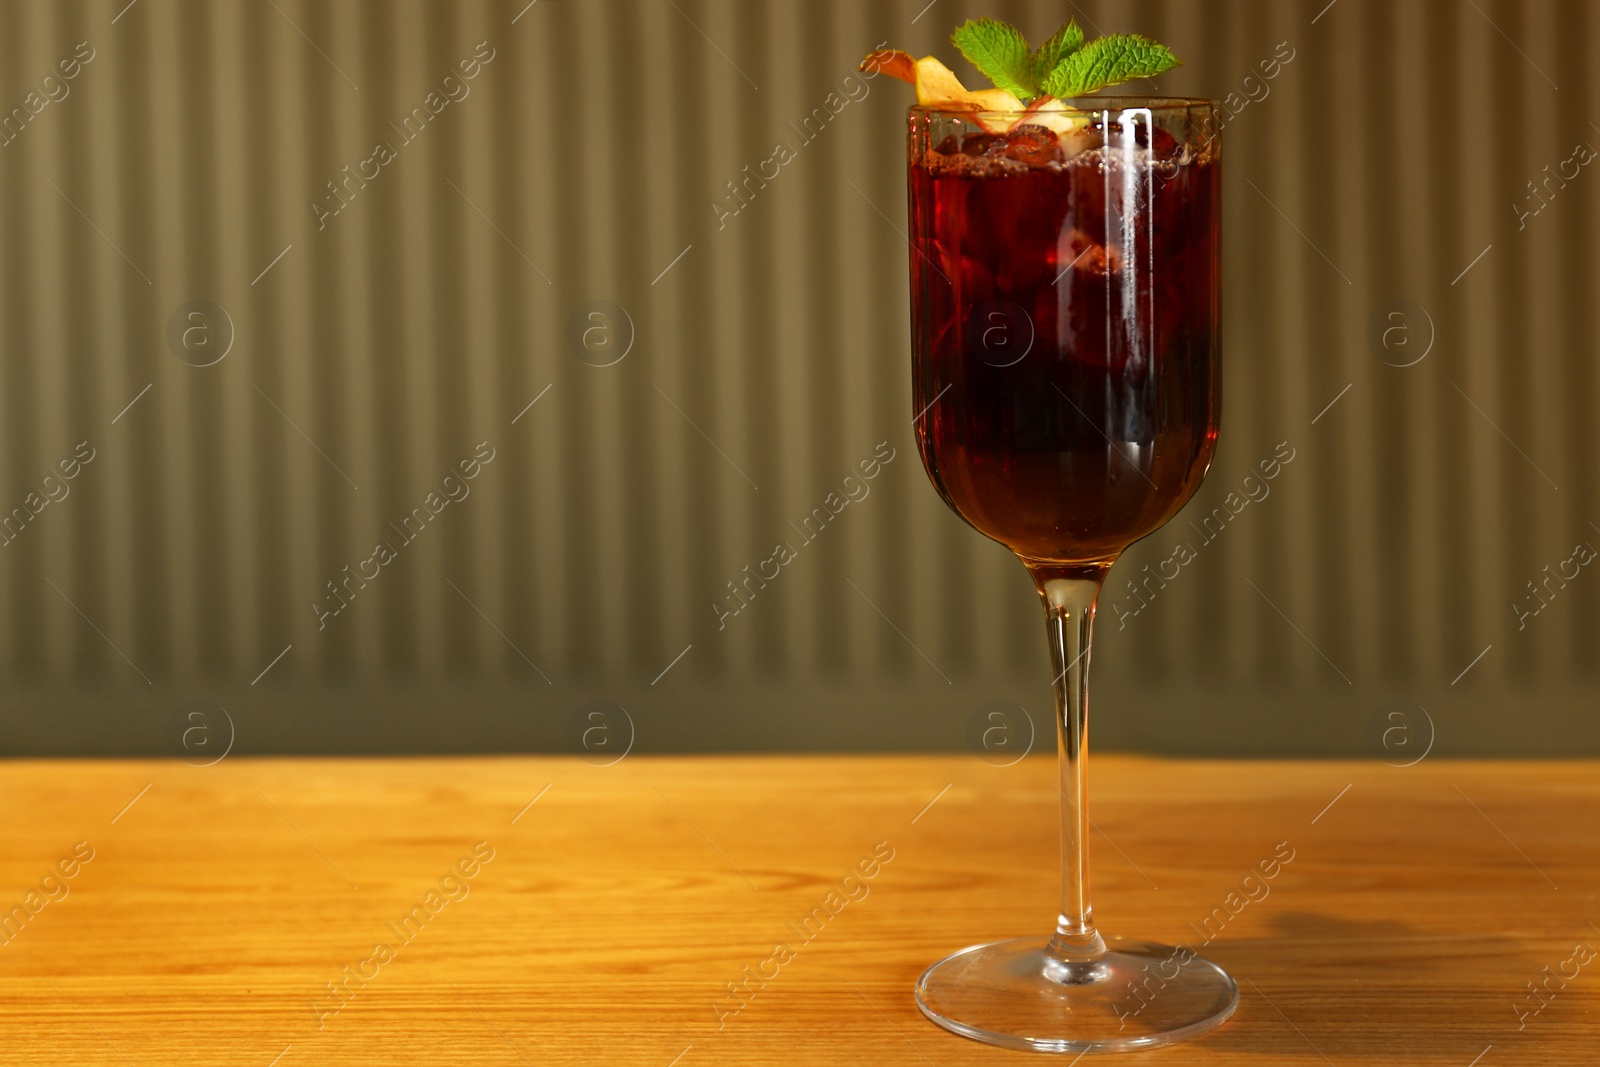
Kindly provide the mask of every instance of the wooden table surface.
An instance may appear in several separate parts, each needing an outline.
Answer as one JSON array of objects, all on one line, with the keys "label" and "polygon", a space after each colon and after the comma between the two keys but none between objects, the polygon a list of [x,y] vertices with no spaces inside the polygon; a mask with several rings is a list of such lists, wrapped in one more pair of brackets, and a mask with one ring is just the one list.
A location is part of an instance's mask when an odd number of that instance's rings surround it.
[{"label": "wooden table surface", "polygon": [[[565,758],[227,760],[203,769],[176,762],[21,761],[4,764],[0,905],[10,913],[0,946],[0,1063],[13,1064],[309,1065],[512,1064],[960,1064],[1051,1062],[1041,1055],[997,1050],[943,1032],[919,1016],[910,986],[932,959],[978,940],[1045,932],[1053,916],[1055,794],[1048,760],[995,769],[971,757],[827,757],[651,758],[636,755],[604,768]],[[1123,1057],[1152,1064],[1591,1064],[1600,1053],[1600,834],[1600,764],[1584,763],[1177,762],[1096,755],[1093,767],[1095,908],[1104,931],[1199,945],[1240,980],[1241,1005],[1228,1025],[1192,1043]],[[741,1007],[726,991],[749,967],[773,976]],[[1261,859],[1293,852],[1272,881],[1244,883]],[[823,907],[808,942],[793,929]],[[778,941],[795,949],[781,966],[769,962]],[[840,884],[863,860],[873,876]]]}]

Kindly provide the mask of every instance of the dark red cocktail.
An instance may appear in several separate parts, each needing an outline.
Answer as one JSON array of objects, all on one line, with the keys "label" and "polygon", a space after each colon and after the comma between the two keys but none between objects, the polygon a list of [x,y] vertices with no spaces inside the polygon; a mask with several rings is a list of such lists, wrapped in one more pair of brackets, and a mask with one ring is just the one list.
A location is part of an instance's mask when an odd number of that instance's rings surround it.
[{"label": "dark red cocktail", "polygon": [[1030,561],[1107,561],[1169,519],[1197,489],[1214,448],[1218,415],[1218,166],[1184,115],[1121,107],[1107,100],[1090,113],[1020,122],[1003,134],[987,132],[973,117],[912,109],[910,188],[914,395],[919,445],[927,472],[947,503],[973,526]]}]

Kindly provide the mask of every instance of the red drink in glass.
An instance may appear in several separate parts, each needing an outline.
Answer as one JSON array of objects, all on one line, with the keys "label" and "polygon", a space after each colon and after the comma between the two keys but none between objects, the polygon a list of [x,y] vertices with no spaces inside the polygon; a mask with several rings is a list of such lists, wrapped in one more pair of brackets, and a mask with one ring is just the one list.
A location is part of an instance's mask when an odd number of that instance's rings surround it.
[{"label": "red drink in glass", "polygon": [[914,113],[910,175],[914,389],[919,444],[926,469],[945,501],[974,527],[1032,561],[1106,560],[1165,523],[1196,490],[1214,450],[1218,411],[1218,166],[1141,113],[1110,111],[1066,137],[1026,120],[1002,136],[955,117]]}]

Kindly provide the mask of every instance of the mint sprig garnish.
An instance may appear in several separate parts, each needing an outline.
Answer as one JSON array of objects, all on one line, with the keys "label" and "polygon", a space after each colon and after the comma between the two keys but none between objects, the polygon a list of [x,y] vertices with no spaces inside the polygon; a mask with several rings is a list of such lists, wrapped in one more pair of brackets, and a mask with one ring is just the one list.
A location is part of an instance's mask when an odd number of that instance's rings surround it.
[{"label": "mint sprig garnish", "polygon": [[1060,98],[1088,95],[1105,88],[1141,78],[1153,77],[1181,64],[1167,47],[1137,34],[1112,34],[1087,42],[1081,29],[1071,19],[1036,50],[1030,51],[1024,35],[1017,28],[999,20],[983,19],[964,22],[952,35],[952,41],[968,60],[997,87],[1025,101],[1043,95]]}]

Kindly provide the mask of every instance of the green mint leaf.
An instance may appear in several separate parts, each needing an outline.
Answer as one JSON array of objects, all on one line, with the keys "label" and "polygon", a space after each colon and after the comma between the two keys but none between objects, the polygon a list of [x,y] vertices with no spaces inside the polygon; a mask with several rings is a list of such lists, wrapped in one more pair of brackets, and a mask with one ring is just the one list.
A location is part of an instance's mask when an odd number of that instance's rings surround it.
[{"label": "green mint leaf", "polygon": [[1024,100],[1038,95],[1039,89],[1035,78],[1030,50],[1023,34],[1011,25],[992,19],[969,20],[954,31],[951,39],[966,59],[996,86]]},{"label": "green mint leaf", "polygon": [[1180,65],[1180,61],[1164,46],[1142,36],[1114,34],[1102,37],[1088,43],[1066,57],[1043,80],[1042,91],[1053,97],[1066,98],[1091,94],[1104,88],[1140,78],[1152,77]]},{"label": "green mint leaf", "polygon": [[1084,46],[1085,38],[1083,32],[1076,24],[1075,19],[1071,19],[1034,52],[1032,59],[1033,82],[1037,86],[1057,68],[1063,60]]}]

